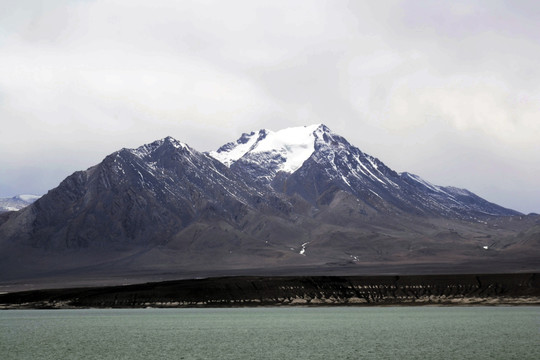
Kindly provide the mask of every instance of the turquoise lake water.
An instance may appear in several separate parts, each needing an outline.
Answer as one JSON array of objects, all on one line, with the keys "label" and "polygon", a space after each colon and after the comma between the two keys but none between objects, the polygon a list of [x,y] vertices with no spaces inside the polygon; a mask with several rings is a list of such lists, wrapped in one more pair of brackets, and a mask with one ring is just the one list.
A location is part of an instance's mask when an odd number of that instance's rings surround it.
[{"label": "turquoise lake water", "polygon": [[540,359],[540,307],[333,307],[305,308],[291,307],[285,308],[183,309],[38,310],[0,311],[0,359],[248,359],[536,359]]}]

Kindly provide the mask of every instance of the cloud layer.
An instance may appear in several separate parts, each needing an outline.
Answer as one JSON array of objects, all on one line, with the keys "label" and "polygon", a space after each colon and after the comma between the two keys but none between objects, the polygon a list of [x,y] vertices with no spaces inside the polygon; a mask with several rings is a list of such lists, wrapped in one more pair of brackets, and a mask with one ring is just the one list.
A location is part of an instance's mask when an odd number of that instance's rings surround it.
[{"label": "cloud layer", "polygon": [[386,1],[382,5],[372,1],[134,1],[5,1],[1,3],[0,22],[0,111],[2,130],[0,134],[0,197],[23,193],[45,193],[73,171],[87,168],[121,147],[133,147],[170,135],[200,150],[211,150],[245,132],[265,127],[274,129],[322,122],[398,171],[412,171],[437,184],[465,187],[496,203],[525,212],[540,211],[540,191],[537,186],[540,170],[540,72],[535,60],[539,58],[540,8],[537,2],[475,1]]}]

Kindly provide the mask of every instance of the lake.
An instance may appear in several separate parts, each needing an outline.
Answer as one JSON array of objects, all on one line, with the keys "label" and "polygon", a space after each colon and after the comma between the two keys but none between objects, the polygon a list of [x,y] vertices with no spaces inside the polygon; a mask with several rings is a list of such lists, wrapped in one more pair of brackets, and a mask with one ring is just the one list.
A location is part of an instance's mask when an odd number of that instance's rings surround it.
[{"label": "lake", "polygon": [[0,359],[13,359],[300,359],[540,359],[540,307],[427,307],[317,307],[202,309],[119,309],[59,310],[20,310],[0,311]]}]

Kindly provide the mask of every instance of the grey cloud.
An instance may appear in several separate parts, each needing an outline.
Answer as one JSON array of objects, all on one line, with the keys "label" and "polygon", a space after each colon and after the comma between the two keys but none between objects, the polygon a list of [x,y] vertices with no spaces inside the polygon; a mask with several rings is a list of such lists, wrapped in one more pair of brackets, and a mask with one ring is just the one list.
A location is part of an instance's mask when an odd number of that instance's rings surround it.
[{"label": "grey cloud", "polygon": [[81,1],[3,1],[0,22],[0,111],[3,131],[0,135],[0,197],[26,192],[44,192],[75,170],[87,168],[121,147],[134,147],[169,134],[201,150],[209,150],[236,138],[240,133],[265,127],[271,129],[322,122],[365,151],[380,158],[398,171],[412,171],[438,184],[466,187],[490,200],[526,212],[540,210],[537,180],[540,169],[540,149],[535,136],[540,130],[540,74],[535,62],[540,56],[538,40],[540,8],[537,2],[477,1],[226,1]]}]

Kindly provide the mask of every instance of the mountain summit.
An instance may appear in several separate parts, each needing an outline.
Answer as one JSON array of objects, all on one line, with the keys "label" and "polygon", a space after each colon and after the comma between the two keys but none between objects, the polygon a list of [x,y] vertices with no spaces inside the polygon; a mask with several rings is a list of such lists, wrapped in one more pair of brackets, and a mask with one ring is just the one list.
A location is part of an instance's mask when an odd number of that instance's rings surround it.
[{"label": "mountain summit", "polygon": [[460,218],[473,218],[485,215],[519,215],[517,211],[509,210],[489,202],[464,189],[436,186],[411,173],[397,173],[376,158],[365,153],[322,124],[308,126],[289,128],[274,132],[265,129],[247,134],[243,134],[237,141],[226,144],[210,155],[237,172],[246,174],[262,183],[271,184],[274,190],[291,195],[298,194],[308,201],[315,204],[322,195],[328,192],[339,190],[347,192],[361,199],[370,207],[378,211],[388,211],[391,204],[393,210],[422,215],[433,215]]},{"label": "mountain summit", "polygon": [[229,167],[238,162],[264,168],[265,175],[259,176],[270,180],[279,172],[293,173],[314,153],[316,144],[328,129],[323,125],[312,125],[309,126],[289,128],[274,132],[266,129],[259,130],[257,133],[243,134],[236,142],[227,144],[221,147],[216,151],[209,154]]},{"label": "mountain summit", "polygon": [[363,152],[324,125],[318,124],[275,131],[264,130],[248,133],[210,153],[199,152],[186,144],[169,137],[132,149],[122,149],[106,157],[101,163],[70,175],[57,187],[24,209],[0,214],[0,272],[4,280],[37,276],[45,271],[56,276],[86,276],[109,273],[119,276],[154,276],[165,273],[180,276],[229,273],[235,271],[252,274],[258,272],[292,274],[306,271],[356,273],[360,264],[368,272],[386,272],[392,266],[409,271],[447,271],[458,263],[462,271],[483,265],[488,273],[503,266],[512,271],[538,262],[533,251],[539,247],[539,219],[493,204],[464,189],[434,185],[411,173],[397,173],[376,158]]}]

